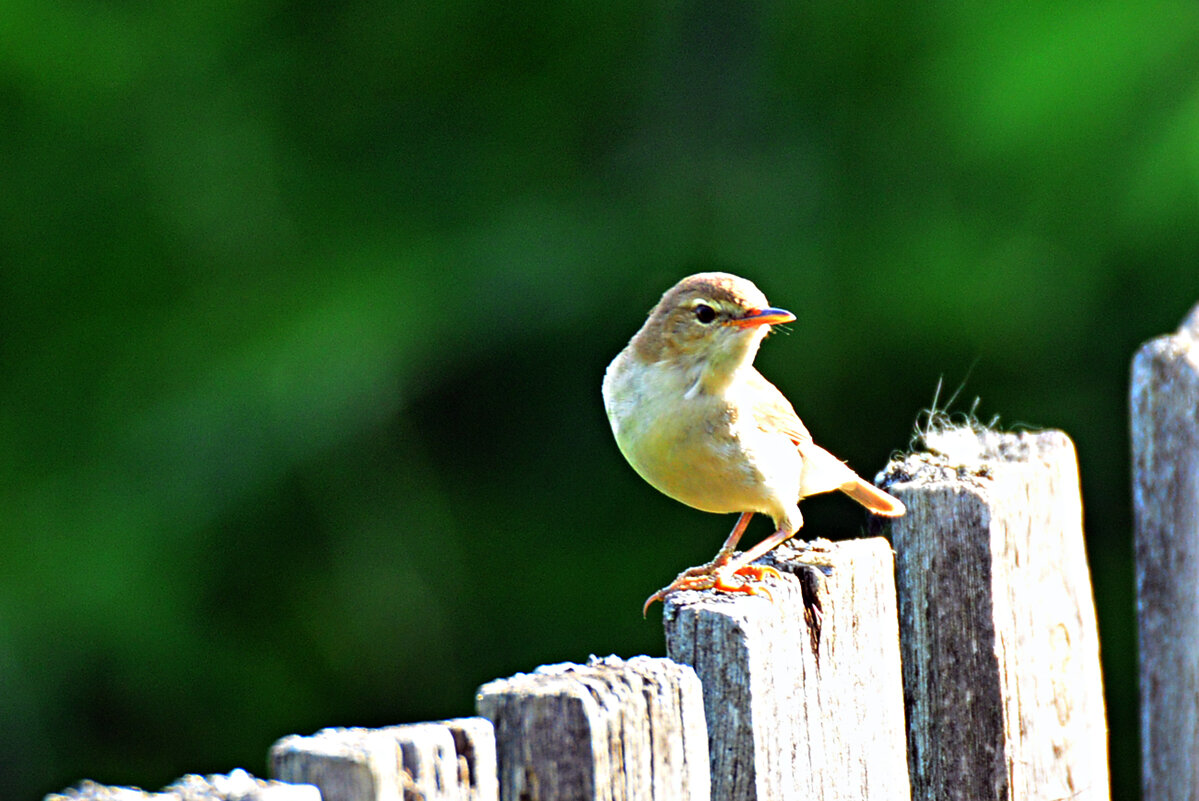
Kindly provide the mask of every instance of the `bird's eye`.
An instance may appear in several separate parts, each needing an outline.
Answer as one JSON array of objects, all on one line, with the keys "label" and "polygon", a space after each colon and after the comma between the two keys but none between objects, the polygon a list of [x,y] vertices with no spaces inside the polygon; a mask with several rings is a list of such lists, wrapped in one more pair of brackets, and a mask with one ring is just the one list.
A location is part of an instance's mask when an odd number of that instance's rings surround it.
[{"label": "bird's eye", "polygon": [[705,304],[698,304],[695,309],[696,319],[703,324],[708,324],[714,321],[716,317],[716,312],[712,307]]}]

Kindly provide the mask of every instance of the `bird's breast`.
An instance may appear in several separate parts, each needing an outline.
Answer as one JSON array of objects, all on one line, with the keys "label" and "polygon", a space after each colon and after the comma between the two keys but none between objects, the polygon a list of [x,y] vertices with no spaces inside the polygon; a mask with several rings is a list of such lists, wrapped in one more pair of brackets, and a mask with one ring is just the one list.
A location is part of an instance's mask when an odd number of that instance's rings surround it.
[{"label": "bird's breast", "polygon": [[604,379],[604,402],[618,446],[633,468],[652,486],[675,500],[705,511],[721,513],[752,511],[775,515],[781,502],[793,505],[799,493],[802,459],[787,437],[771,436],[759,429],[745,398],[737,397],[735,389],[715,395],[702,390],[685,372],[642,363],[621,370],[615,362]]}]

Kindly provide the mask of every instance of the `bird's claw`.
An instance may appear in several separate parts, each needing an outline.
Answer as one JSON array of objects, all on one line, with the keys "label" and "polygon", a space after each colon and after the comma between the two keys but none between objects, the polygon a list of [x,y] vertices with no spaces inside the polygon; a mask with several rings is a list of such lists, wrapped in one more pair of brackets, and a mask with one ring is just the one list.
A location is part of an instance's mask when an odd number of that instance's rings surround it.
[{"label": "bird's claw", "polygon": [[[734,574],[745,578],[749,581],[761,581],[767,578],[776,579],[781,579],[781,575],[780,571],[773,567],[765,565],[750,564],[742,567],[735,571]],[[724,589],[722,586],[717,589]]]},{"label": "bird's claw", "polygon": [[[673,582],[650,596],[643,605],[643,617],[647,616],[649,607],[655,602],[664,601],[667,596],[675,591],[712,589],[719,592],[764,595],[769,600],[774,601],[769,589],[755,584],[767,578],[781,579],[781,572],[770,566],[751,564],[730,572],[722,570],[720,565],[710,564],[688,569],[679,574]],[[742,581],[729,580],[734,576],[743,577]]]}]

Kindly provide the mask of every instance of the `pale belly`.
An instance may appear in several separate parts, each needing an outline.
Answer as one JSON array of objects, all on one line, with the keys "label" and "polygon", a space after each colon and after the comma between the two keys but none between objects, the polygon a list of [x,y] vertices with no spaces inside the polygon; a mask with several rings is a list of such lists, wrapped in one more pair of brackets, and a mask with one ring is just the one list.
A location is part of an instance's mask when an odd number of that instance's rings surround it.
[{"label": "pale belly", "polygon": [[676,396],[674,402],[659,409],[643,403],[626,409],[622,419],[612,421],[619,448],[636,471],[652,486],[675,500],[704,511],[718,513],[758,512],[779,520],[798,501],[803,461],[788,438],[763,434],[752,421],[739,420],[724,400],[708,396],[682,400]]}]

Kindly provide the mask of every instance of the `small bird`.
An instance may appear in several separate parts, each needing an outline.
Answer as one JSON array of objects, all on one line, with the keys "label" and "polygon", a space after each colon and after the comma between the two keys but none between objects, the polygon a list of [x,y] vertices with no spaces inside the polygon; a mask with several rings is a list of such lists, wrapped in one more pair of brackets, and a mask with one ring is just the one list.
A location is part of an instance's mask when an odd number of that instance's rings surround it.
[{"label": "small bird", "polygon": [[[643,611],[676,590],[709,588],[725,592],[766,593],[754,583],[779,572],[750,564],[795,534],[802,525],[799,499],[839,489],[875,514],[898,517],[906,511],[901,501],[860,478],[853,470],[815,442],[785,396],[753,366],[754,357],[771,326],[796,320],[792,312],[770,306],[764,294],[750,281],[727,273],[711,272],[687,276],[666,292],[643,325],[607,368],[602,385],[603,402],[619,449],[640,477],[667,496],[704,512],[741,514],[732,531],[711,563],[687,570],[645,601]],[[751,549],[735,557],[736,546],[755,512],[773,519],[776,532]]]}]

